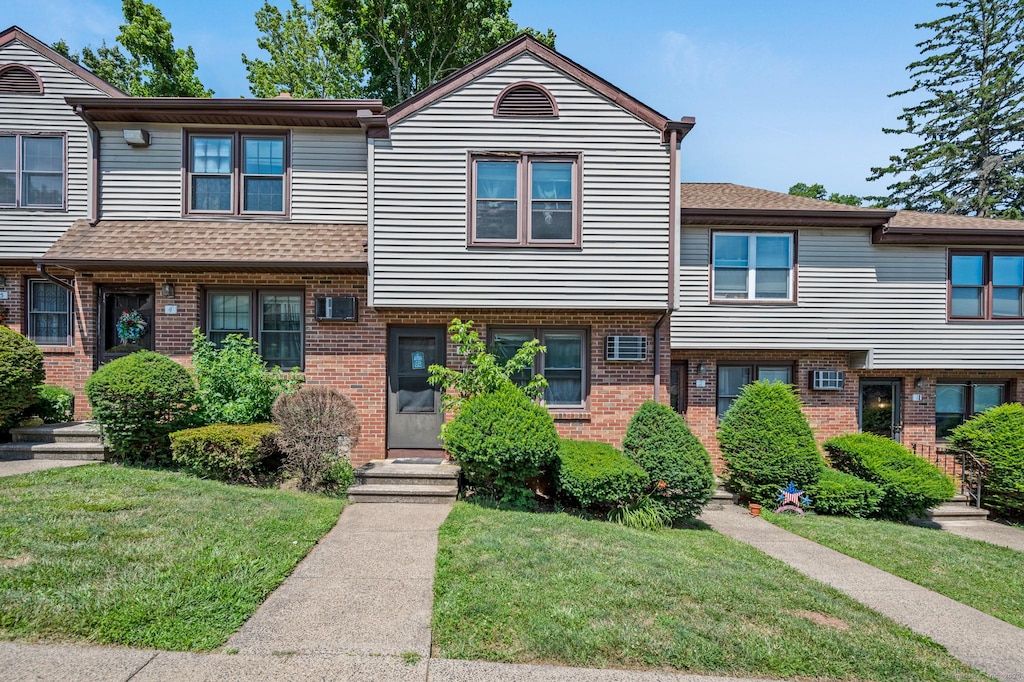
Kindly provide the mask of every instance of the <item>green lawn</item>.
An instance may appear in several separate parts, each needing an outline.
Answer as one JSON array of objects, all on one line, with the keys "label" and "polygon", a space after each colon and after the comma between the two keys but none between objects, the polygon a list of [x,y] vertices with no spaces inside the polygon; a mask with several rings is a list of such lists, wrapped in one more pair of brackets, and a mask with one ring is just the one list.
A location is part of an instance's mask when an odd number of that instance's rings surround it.
[{"label": "green lawn", "polygon": [[800,517],[788,514],[779,515],[762,512],[765,519],[783,528],[910,581],[933,590],[1019,627],[1024,627],[1024,554],[1007,548],[973,540],[937,530],[882,521],[812,515]]},{"label": "green lawn", "polygon": [[692,672],[758,676],[796,676],[872,680],[912,679],[917,680],[989,679],[951,658],[942,648],[756,550],[710,530],[635,531],[604,522],[587,521],[562,514],[533,514],[492,510],[459,502],[440,531],[432,635],[437,655],[452,658],[597,667],[683,670]]},{"label": "green lawn", "polygon": [[88,642],[174,650],[206,651],[222,645],[335,522],[345,502],[306,494],[225,485],[176,473],[91,464],[0,479],[0,639]]}]

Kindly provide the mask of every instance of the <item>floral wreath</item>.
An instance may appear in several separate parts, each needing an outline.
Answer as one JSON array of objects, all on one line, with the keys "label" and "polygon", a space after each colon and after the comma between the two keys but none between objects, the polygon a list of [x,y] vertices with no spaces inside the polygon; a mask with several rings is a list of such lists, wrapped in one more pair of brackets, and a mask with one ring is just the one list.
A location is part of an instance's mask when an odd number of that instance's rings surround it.
[{"label": "floral wreath", "polygon": [[118,319],[116,326],[117,335],[120,341],[125,344],[137,341],[143,334],[148,324],[139,311],[131,309],[126,309]]}]

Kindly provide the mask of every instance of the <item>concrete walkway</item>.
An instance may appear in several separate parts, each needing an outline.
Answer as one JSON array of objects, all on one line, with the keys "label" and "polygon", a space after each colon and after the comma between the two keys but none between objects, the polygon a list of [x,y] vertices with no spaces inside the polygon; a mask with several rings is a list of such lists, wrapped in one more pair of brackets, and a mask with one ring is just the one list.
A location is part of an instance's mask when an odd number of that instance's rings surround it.
[{"label": "concrete walkway", "polygon": [[97,463],[93,461],[71,460],[53,460],[31,459],[24,459],[22,460],[0,460],[0,477],[4,477],[17,475],[56,468],[61,468],[78,466]]},{"label": "concrete walkway", "polygon": [[760,518],[751,517],[745,509],[729,505],[726,509],[705,511],[699,518],[717,531],[750,545],[788,564],[808,576],[833,587],[872,609],[943,645],[952,655],[971,666],[1001,680],[1024,681],[1024,630],[939,594],[777,527]]},{"label": "concrete walkway", "polygon": [[[952,521],[932,522],[934,526],[956,535],[1005,547],[1024,553],[1024,530],[991,521],[982,521],[964,520],[962,521]],[[1024,675],[1020,678],[1024,681]]]}]

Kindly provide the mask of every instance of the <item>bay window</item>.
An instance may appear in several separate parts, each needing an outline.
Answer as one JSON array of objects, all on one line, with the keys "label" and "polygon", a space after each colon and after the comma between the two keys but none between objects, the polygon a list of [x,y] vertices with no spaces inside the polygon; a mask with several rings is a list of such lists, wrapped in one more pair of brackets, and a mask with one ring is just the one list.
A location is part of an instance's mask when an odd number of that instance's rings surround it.
[{"label": "bay window", "polygon": [[762,233],[712,232],[712,300],[792,301],[795,297],[794,266],[794,233]]}]

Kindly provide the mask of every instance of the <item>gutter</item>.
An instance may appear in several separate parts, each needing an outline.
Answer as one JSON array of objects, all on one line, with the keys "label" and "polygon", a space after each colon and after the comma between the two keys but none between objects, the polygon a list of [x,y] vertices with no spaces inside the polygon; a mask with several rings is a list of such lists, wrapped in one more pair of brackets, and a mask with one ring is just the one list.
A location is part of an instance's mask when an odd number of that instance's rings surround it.
[{"label": "gutter", "polygon": [[873,229],[872,244],[944,245],[971,245],[975,246],[992,245],[1024,245],[1024,227],[973,228],[967,227],[900,227],[888,225]]},{"label": "gutter", "polygon": [[83,105],[79,104],[74,107],[75,113],[83,119],[90,131],[90,156],[89,161],[90,189],[90,195],[88,222],[93,226],[98,222],[100,213],[100,179],[99,170],[100,132],[94,121],[86,112]]}]

